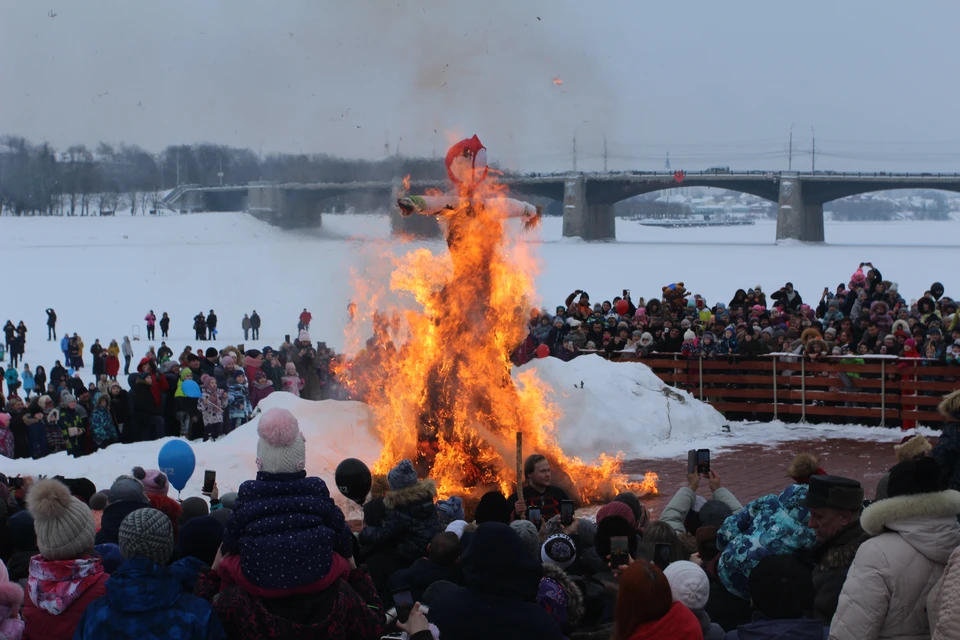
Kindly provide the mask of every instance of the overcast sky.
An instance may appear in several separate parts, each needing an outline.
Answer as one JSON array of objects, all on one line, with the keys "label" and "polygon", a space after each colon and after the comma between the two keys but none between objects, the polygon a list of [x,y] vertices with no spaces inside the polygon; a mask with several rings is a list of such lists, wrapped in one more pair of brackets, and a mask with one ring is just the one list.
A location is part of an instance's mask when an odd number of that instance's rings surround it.
[{"label": "overcast sky", "polygon": [[960,1],[940,0],[906,3],[894,0],[774,2],[544,0],[414,1],[229,0],[145,2],[0,0],[0,133],[21,135],[63,148],[73,143],[129,142],[157,152],[169,144],[207,141],[268,151],[323,152],[354,157],[381,157],[388,134],[391,152],[422,155],[442,152],[449,141],[475,132],[502,164],[528,170],[570,169],[574,134],[578,141],[580,169],[601,169],[605,136],[611,168],[662,168],[669,150],[673,169],[723,163],[735,168],[785,169],[788,134],[794,124],[794,168],[810,166],[811,126],[816,130],[819,169],[960,171],[959,58],[955,29],[960,20]]}]

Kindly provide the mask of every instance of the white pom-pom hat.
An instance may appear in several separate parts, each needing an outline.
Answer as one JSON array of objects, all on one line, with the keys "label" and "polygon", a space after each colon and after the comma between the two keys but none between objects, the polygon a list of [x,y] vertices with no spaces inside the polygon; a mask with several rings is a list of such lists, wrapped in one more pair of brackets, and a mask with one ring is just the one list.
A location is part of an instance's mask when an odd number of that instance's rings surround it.
[{"label": "white pom-pom hat", "polygon": [[261,416],[257,429],[259,437],[257,448],[257,461],[258,470],[270,473],[295,473],[305,469],[305,441],[295,416],[289,410],[278,408],[271,408]]}]

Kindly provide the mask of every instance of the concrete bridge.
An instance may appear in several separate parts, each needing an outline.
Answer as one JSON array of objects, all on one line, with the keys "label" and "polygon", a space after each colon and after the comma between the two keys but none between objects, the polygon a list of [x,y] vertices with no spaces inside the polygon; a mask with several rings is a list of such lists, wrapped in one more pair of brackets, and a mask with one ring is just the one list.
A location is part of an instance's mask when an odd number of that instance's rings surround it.
[{"label": "concrete bridge", "polygon": [[[814,173],[748,171],[744,172],[703,172],[682,174],[661,172],[583,173],[503,178],[504,182],[517,197],[535,195],[563,202],[563,236],[593,240],[615,240],[614,204],[641,194],[681,187],[713,187],[751,194],[778,204],[777,241],[790,239],[821,243],[824,239],[823,205],[827,202],[852,195],[894,189],[935,189],[960,192],[960,174],[923,173],[919,174],[818,172]],[[211,187],[181,185],[167,196],[164,203],[171,208],[193,210],[245,210],[273,224],[287,229],[321,225],[320,202],[350,193],[364,193],[391,198],[399,188],[399,181],[388,182],[320,183],[264,183]],[[394,232],[434,235],[440,231],[435,221],[419,216],[404,218],[394,215]],[[419,193],[429,188],[443,189],[448,185],[441,181],[412,181],[409,193]]]}]

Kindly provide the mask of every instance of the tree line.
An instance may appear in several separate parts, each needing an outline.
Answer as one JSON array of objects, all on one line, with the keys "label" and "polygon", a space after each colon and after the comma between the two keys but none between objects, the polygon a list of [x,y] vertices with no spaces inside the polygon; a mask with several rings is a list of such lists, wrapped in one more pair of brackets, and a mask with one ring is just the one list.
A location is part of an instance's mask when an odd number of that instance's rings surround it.
[{"label": "tree line", "polygon": [[388,181],[408,175],[413,179],[443,180],[447,176],[442,159],[393,156],[377,160],[346,159],[326,154],[271,154],[262,156],[250,149],[211,144],[171,145],[156,155],[135,145],[98,143],[94,148],[76,144],[60,151],[46,143],[34,144],[22,137],[0,136],[0,210],[7,210],[16,215],[97,215],[127,208],[136,214],[158,208],[164,193],[180,184],[216,185],[241,184],[254,181],[315,182]]}]

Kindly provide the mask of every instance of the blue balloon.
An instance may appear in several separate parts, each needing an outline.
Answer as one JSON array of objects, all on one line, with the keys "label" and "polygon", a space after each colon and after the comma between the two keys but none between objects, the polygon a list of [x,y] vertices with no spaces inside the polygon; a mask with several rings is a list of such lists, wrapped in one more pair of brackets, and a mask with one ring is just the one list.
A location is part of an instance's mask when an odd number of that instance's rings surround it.
[{"label": "blue balloon", "polygon": [[184,380],[182,386],[182,390],[185,396],[189,398],[199,399],[202,395],[199,385],[194,380]]},{"label": "blue balloon", "polygon": [[195,455],[190,445],[185,440],[172,440],[164,445],[158,454],[158,464],[159,470],[166,474],[171,485],[175,487],[178,491],[182,491],[195,469],[196,464]]}]

